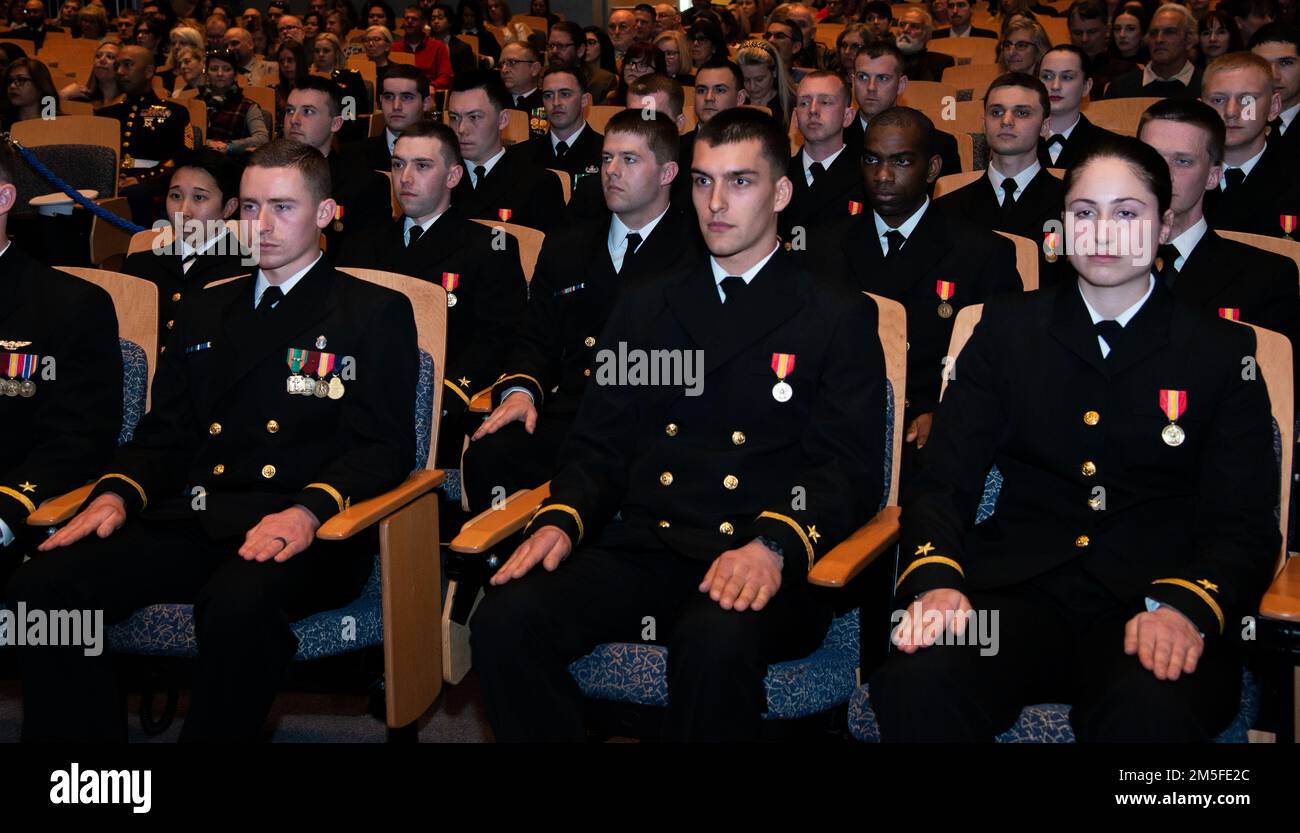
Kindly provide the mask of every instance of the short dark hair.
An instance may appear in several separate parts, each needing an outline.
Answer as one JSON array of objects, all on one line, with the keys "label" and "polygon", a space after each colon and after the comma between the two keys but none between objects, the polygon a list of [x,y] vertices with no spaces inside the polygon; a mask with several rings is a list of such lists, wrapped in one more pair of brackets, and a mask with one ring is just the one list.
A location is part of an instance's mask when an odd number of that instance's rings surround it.
[{"label": "short dark hair", "polygon": [[1149,123],[1157,120],[1170,121],[1199,127],[1206,132],[1206,150],[1213,164],[1220,164],[1223,159],[1226,140],[1226,128],[1223,120],[1213,108],[1201,101],[1194,99],[1175,99],[1169,98],[1153,103],[1140,117],[1137,134],[1141,138],[1143,128]]},{"label": "short dark hair", "polygon": [[733,76],[734,82],[737,89],[743,89],[744,81],[743,73],[735,62],[725,58],[715,57],[696,69],[696,77],[697,83],[699,74],[707,70],[720,69],[728,70]]},{"label": "short dark hair", "polygon": [[715,147],[752,140],[759,141],[764,158],[768,161],[775,180],[784,175],[791,155],[789,134],[775,119],[761,111],[750,107],[740,107],[725,110],[717,114],[707,123],[700,126],[696,141]]},{"label": "short dark hair", "polygon": [[1069,6],[1066,16],[1068,21],[1076,18],[1080,21],[1100,20],[1105,25],[1107,18],[1107,7],[1098,0],[1078,0]]},{"label": "short dark hair", "polygon": [[1277,0],[1237,0],[1232,5],[1232,11],[1234,15],[1244,18],[1254,14],[1261,17],[1268,16],[1276,21],[1280,16],[1280,5]]},{"label": "short dark hair", "polygon": [[332,195],[332,183],[329,164],[325,157],[315,147],[289,139],[281,138],[272,141],[253,152],[248,162],[248,168],[293,168],[301,172],[312,195],[318,203]]},{"label": "short dark hair", "polygon": [[11,184],[15,181],[17,157],[12,147],[8,142],[0,141],[0,184]]},{"label": "short dark hair", "polygon": [[430,91],[430,85],[427,75],[422,71],[413,65],[390,62],[379,78],[379,91],[382,96],[384,82],[390,79],[415,81],[417,90],[422,99],[428,96]]},{"label": "short dark hair", "polygon": [[806,74],[801,81],[805,80],[826,78],[838,81],[845,97],[849,103],[852,103],[853,94],[847,78],[844,74],[829,70],[816,70]]},{"label": "short dark hair", "polygon": [[[1088,66],[1089,62],[1087,55],[1083,50],[1076,46],[1067,43],[1054,46],[1043,53],[1043,59],[1049,54],[1055,52],[1063,52],[1074,55],[1079,61],[1081,72],[1085,80],[1090,77]],[[1039,66],[1041,67],[1041,58]]]},{"label": "short dark hair", "polygon": [[892,7],[884,0],[871,0],[863,6],[860,17],[863,22],[868,14],[876,14],[892,20]]},{"label": "short dark hair", "polygon": [[[936,154],[935,128],[931,119],[920,111],[913,108],[896,105],[885,110],[870,119],[867,129],[868,133],[880,127],[891,127],[914,128],[920,132],[922,137],[922,149],[927,160]],[[864,135],[864,149],[866,138]]]},{"label": "short dark hair", "polygon": [[786,12],[781,12],[773,12],[766,25],[768,26],[775,24],[786,26],[792,30],[791,38],[797,47],[804,47],[802,30],[796,22],[790,18]]},{"label": "short dark hair", "polygon": [[171,175],[173,179],[183,169],[201,170],[209,175],[217,185],[222,203],[229,198],[239,199],[239,170],[229,155],[204,147],[190,152],[179,160]]},{"label": "short dark hair", "polygon": [[506,45],[514,45],[519,47],[524,50],[531,60],[542,63],[542,55],[527,41],[523,40],[519,40]]},{"label": "short dark hair", "polygon": [[465,166],[456,135],[452,128],[446,124],[427,118],[421,118],[400,133],[398,137],[398,142],[403,138],[433,138],[438,142],[443,160],[449,167],[456,165]]},{"label": "short dark hair", "polygon": [[576,79],[580,94],[586,94],[590,92],[589,78],[585,67],[577,63],[566,64],[550,66],[543,72],[542,79],[543,84],[547,77],[558,74],[567,74],[572,76]]},{"label": "short dark hair", "polygon": [[570,21],[565,20],[557,22],[550,27],[551,32],[559,31],[569,36],[574,41],[576,48],[585,48],[585,34],[579,25]]},{"label": "short dark hair", "polygon": [[866,56],[871,59],[877,59],[887,56],[893,57],[898,62],[900,74],[905,74],[903,70],[906,64],[906,59],[902,52],[893,42],[882,40],[866,43],[858,52],[854,60],[856,65],[857,57]]},{"label": "short dark hair", "polygon": [[993,91],[1000,88],[1007,88],[1011,87],[1027,89],[1037,94],[1043,110],[1044,119],[1051,114],[1049,93],[1041,80],[1029,74],[1020,72],[1009,72],[998,76],[990,85],[984,97],[985,105]]},{"label": "short dark hair", "polygon": [[638,11],[647,12],[654,16],[656,12],[653,6],[645,2],[639,3],[634,7],[634,11]]},{"label": "short dark hair", "polygon": [[[1172,196],[1171,176],[1168,164],[1152,147],[1133,137],[1112,134],[1087,147],[1077,161],[1066,172],[1064,182],[1064,193],[1068,194],[1082,172],[1094,160],[1102,158],[1115,158],[1127,163],[1140,180],[1148,187],[1156,197],[1158,210],[1161,216],[1170,207]],[[1174,103],[1171,98],[1165,102]]]},{"label": "short dark hair", "polygon": [[[403,12],[403,18],[406,12],[413,11],[417,12],[422,22],[428,23],[428,15],[422,6],[413,3],[406,6]],[[373,2],[367,6],[367,9],[369,5],[375,5]]]},{"label": "short dark hair", "polygon": [[663,112],[655,112],[652,118],[645,118],[639,110],[626,109],[614,115],[606,125],[605,137],[615,133],[634,134],[646,140],[657,162],[662,165],[670,161],[677,161],[680,153],[680,142],[675,121]]},{"label": "short dark hair", "polygon": [[1260,27],[1251,38],[1249,44],[1251,48],[1260,45],[1270,43],[1290,43],[1300,55],[1300,28],[1279,21],[1275,21]]},{"label": "short dark hair", "polygon": [[205,61],[205,65],[210,63],[215,60],[226,63],[236,70],[240,65],[238,57],[232,52],[225,50],[217,50],[207,53]]},{"label": "short dark hair", "polygon": [[655,73],[651,73],[636,79],[629,87],[629,94],[636,96],[653,96],[657,94],[665,95],[673,119],[682,114],[685,103],[685,95],[683,87],[677,80],[666,75]]},{"label": "short dark hair", "polygon": [[338,83],[330,79],[314,75],[309,75],[294,84],[293,91],[315,91],[323,93],[326,97],[330,116],[335,117],[342,115],[343,103],[343,94],[342,89]]},{"label": "short dark hair", "polygon": [[479,89],[483,90],[492,106],[499,112],[509,109],[513,106],[512,98],[498,73],[481,70],[476,70],[468,73],[456,74],[451,92],[467,92]]}]

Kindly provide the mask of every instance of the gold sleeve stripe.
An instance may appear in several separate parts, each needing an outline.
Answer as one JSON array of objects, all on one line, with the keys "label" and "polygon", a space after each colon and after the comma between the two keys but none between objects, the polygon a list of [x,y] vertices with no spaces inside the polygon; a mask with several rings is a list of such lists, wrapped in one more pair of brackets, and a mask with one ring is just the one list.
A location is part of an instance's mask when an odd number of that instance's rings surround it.
[{"label": "gold sleeve stripe", "polygon": [[7,486],[0,486],[0,493],[7,495],[18,501],[26,507],[29,513],[35,511],[35,504],[31,499],[17,490]]},{"label": "gold sleeve stripe", "polygon": [[810,572],[815,562],[814,549],[812,543],[803,529],[795,520],[785,515],[768,511],[764,511],[757,517],[762,518],[766,517],[781,521],[787,524],[797,533],[805,547],[808,561],[808,569]]},{"label": "gold sleeve stripe", "polygon": [[454,384],[452,384],[450,380],[444,379],[444,386],[457,394],[466,404],[470,404],[470,400],[466,393],[460,390],[458,386]]},{"label": "gold sleeve stripe", "polygon": [[577,510],[570,506],[562,504],[549,504],[539,507],[534,513],[532,519],[530,519],[529,526],[531,526],[538,516],[548,511],[559,511],[564,512],[572,516],[577,525],[578,531],[578,542],[574,542],[575,545],[582,540],[584,533],[584,526],[581,518]]},{"label": "gold sleeve stripe", "polygon": [[108,473],[101,477],[98,482],[101,482],[108,479],[119,479],[125,481],[137,491],[142,501],[142,509],[147,507],[148,501],[147,494],[141,485],[136,481],[130,477],[119,473]]},{"label": "gold sleeve stripe", "polygon": [[1211,609],[1218,620],[1221,635],[1224,631],[1226,625],[1224,613],[1219,605],[1209,593],[1201,587],[1189,581],[1178,578],[1167,578],[1153,581],[1152,584],[1168,584],[1180,587],[1194,593],[1204,601]]},{"label": "gold sleeve stripe", "polygon": [[318,482],[308,484],[305,489],[319,489],[329,494],[337,503],[339,513],[345,510],[345,502],[339,491],[327,483]]},{"label": "gold sleeve stripe", "polygon": [[943,564],[951,567],[964,577],[964,571],[960,565],[953,559],[941,556],[928,556],[913,561],[900,576],[896,583],[895,588],[897,590],[910,573],[919,567],[929,563]]},{"label": "gold sleeve stripe", "polygon": [[543,397],[545,396],[545,390],[540,381],[530,375],[524,374],[511,374],[509,375],[504,375],[493,384],[494,388],[511,379],[526,379],[534,384]]}]

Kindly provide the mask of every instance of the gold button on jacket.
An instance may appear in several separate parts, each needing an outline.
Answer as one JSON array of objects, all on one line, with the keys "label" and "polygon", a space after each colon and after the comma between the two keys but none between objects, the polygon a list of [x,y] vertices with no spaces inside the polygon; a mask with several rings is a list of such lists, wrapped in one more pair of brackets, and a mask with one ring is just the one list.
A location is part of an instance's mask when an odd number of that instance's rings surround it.
[{"label": "gold button on jacket", "polygon": [[276,468],[272,465],[268,464],[262,468],[261,473],[264,478],[269,479],[275,476],[276,472]]}]

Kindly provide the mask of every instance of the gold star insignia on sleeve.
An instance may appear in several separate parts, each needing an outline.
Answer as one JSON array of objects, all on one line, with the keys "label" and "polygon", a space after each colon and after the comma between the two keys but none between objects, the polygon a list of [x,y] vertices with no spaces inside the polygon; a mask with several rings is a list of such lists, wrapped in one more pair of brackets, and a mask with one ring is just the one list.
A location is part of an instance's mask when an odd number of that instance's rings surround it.
[{"label": "gold star insignia on sleeve", "polygon": [[926,542],[926,543],[918,547],[914,555],[920,555],[922,556],[927,555],[935,549],[930,542]]},{"label": "gold star insignia on sleeve", "polygon": [[469,387],[471,383],[469,379],[465,377],[461,377],[458,381],[462,387]]},{"label": "gold star insignia on sleeve", "polygon": [[1200,585],[1208,591],[1215,592],[1219,592],[1218,586],[1206,579],[1202,579],[1195,583]]},{"label": "gold star insignia on sleeve", "polygon": [[35,493],[37,486],[29,482],[25,482],[20,484],[20,488],[23,492],[28,493]]},{"label": "gold star insignia on sleeve", "polygon": [[814,543],[818,542],[820,538],[820,533],[816,529],[815,525],[808,527],[808,536]]}]

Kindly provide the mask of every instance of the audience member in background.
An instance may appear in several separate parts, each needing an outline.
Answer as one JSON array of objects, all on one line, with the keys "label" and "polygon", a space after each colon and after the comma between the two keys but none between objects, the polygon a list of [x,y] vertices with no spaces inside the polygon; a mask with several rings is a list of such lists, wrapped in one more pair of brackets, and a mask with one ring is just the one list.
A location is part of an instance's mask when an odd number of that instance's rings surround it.
[{"label": "audience member in background", "polygon": [[654,45],[663,54],[667,74],[683,85],[692,85],[694,80],[694,64],[691,58],[690,44],[684,32],[678,28],[661,32],[655,39]]},{"label": "audience member in background", "polygon": [[892,22],[892,6],[883,0],[870,0],[863,7],[862,20],[871,34],[870,41],[891,40],[890,29]]},{"label": "audience member in background", "polygon": [[399,135],[405,130],[420,121],[434,105],[427,79],[419,69],[411,65],[393,64],[379,80],[379,101],[386,128],[378,134],[364,139],[355,147],[368,168],[378,171],[390,172],[393,148]]},{"label": "audience member in background", "polygon": [[1204,197],[1219,187],[1226,133],[1222,118],[1202,101],[1170,99],[1155,103],[1142,115],[1137,137],[1155,149],[1169,165],[1172,182],[1172,222],[1168,242],[1159,248],[1155,274],[1177,296],[1213,316],[1232,310],[1235,319],[1279,332],[1291,339],[1293,350],[1300,344],[1300,297],[1296,263],[1292,259],[1223,237],[1210,227],[1204,215]]},{"label": "audience member in background", "polygon": [[7,65],[2,77],[6,96],[0,104],[0,130],[9,130],[15,122],[62,115],[59,96],[48,68],[43,62],[33,58],[21,58]]},{"label": "audience member in background", "polygon": [[[277,76],[277,68],[274,63],[256,56],[251,35],[247,30],[236,27],[226,31],[224,41],[226,50],[234,53],[240,62],[237,72],[244,77],[249,86],[273,86]],[[209,47],[215,49],[221,41],[209,41]]]},{"label": "audience member in background", "polygon": [[764,28],[763,12],[757,0],[738,0],[733,9],[733,15],[738,23],[736,27],[741,39],[750,39],[751,35],[762,32]]},{"label": "audience member in background", "polygon": [[1042,25],[1033,19],[1022,15],[1018,15],[1007,20],[1003,27],[1003,38],[1000,45],[999,66],[1006,72],[1016,72],[1036,76],[1041,58],[1050,47],[1050,42]]},{"label": "audience member in background", "polygon": [[817,11],[816,16],[818,23],[835,24],[846,24],[856,19],[856,2],[848,2],[848,0],[826,0],[826,4]]},{"label": "audience member in background", "polygon": [[343,100],[341,88],[331,80],[313,75],[307,77],[289,93],[283,126],[283,137],[316,147],[329,163],[332,186],[331,197],[336,204],[335,217],[323,230],[327,243],[327,251],[336,252],[352,236],[385,223],[392,215],[389,181],[386,177],[366,167],[365,163],[353,153],[334,150],[334,137],[344,129]]},{"label": "audience member in background", "polygon": [[467,174],[454,189],[453,204],[469,217],[509,222],[548,232],[561,227],[567,220],[561,185],[555,174],[534,164],[523,145],[517,145],[508,150],[503,146],[501,132],[508,122],[510,97],[497,73],[480,71],[457,80],[448,103],[449,123],[457,135]]},{"label": "audience member in background", "polygon": [[851,88],[843,75],[832,71],[816,71],[805,76],[798,86],[795,115],[804,145],[790,160],[786,173],[792,184],[790,203],[780,212],[778,225],[783,238],[790,241],[798,228],[803,236],[837,219],[862,212],[867,203],[858,156],[844,144],[844,129],[855,120]]},{"label": "audience member in background", "polygon": [[546,20],[548,29],[560,21],[559,16],[551,12],[549,0],[531,0],[530,6],[528,14]]},{"label": "audience member in background", "polygon": [[1255,32],[1261,27],[1277,20],[1280,14],[1278,0],[1236,0],[1231,6],[1238,27],[1241,33],[1243,41],[1249,43]]},{"label": "audience member in background", "polygon": [[973,27],[971,23],[972,13],[972,0],[947,0],[949,19],[948,26],[936,30],[932,38],[955,38],[978,37],[998,39],[998,33],[992,30]]},{"label": "audience member in background", "polygon": [[648,3],[639,3],[632,9],[636,24],[635,43],[651,44],[653,40],[655,18],[654,7]]},{"label": "audience member in background", "polygon": [[699,68],[696,74],[694,106],[698,123],[704,124],[723,111],[749,102],[745,91],[743,74],[740,69],[734,62],[725,59],[713,61]]},{"label": "audience member in background", "polygon": [[620,83],[610,99],[604,103],[618,105],[626,100],[628,86],[639,78],[652,73],[667,74],[665,57],[662,52],[652,45],[638,42],[630,45],[622,60]]},{"label": "audience member in background", "polygon": [[46,7],[42,0],[26,0],[22,8],[21,22],[14,25],[2,34],[5,38],[31,40],[34,44],[37,51],[44,47],[46,34],[64,32],[61,26],[48,22]]},{"label": "audience member in background", "polygon": [[108,32],[110,27],[107,12],[103,6],[95,5],[89,5],[79,10],[77,18],[79,27],[79,33],[77,37],[89,40],[101,40]]},{"label": "audience member in background", "polygon": [[396,19],[394,9],[384,0],[377,2],[369,2],[364,5],[364,22],[367,29],[374,26],[380,26],[386,28],[391,34],[396,28]]},{"label": "audience member in background", "polygon": [[858,52],[871,38],[870,33],[866,25],[862,23],[848,23],[837,36],[835,51],[828,61],[828,68],[841,73],[846,79],[850,78],[854,61]]},{"label": "audience member in background", "polygon": [[[278,47],[288,41],[296,42],[300,44],[313,42],[315,34],[320,32],[313,32],[309,37],[306,26],[300,17],[285,14],[280,16],[277,26],[278,40],[275,51],[278,51]],[[267,57],[272,57],[273,53]]]},{"label": "audience member in background", "polygon": [[454,35],[452,24],[454,11],[448,4],[438,3],[429,8],[429,31],[430,37],[443,43],[449,50],[453,76],[470,72],[477,68],[477,62],[472,48],[464,41]]},{"label": "audience member in background", "polygon": [[302,16],[302,43],[309,43],[314,42],[315,37],[324,30],[322,15],[318,13],[308,12]]},{"label": "audience member in background", "polygon": [[159,320],[159,353],[164,353],[168,338],[184,304],[208,282],[251,272],[240,249],[223,222],[235,216],[238,206],[238,170],[235,162],[213,150],[198,150],[178,163],[171,175],[165,200],[165,218],[171,225],[171,244],[160,251],[148,249],[128,255],[123,266],[124,273],[152,281],[158,288]]},{"label": "audience member in background", "polygon": [[459,0],[454,20],[455,24],[454,31],[459,34],[473,35],[478,38],[480,55],[494,62],[499,58],[502,44],[497,40],[496,36],[484,27],[483,13],[477,0]]},{"label": "audience member in background", "polygon": [[767,107],[778,124],[789,126],[792,113],[794,87],[775,47],[764,41],[747,41],[738,47],[735,58],[742,71],[748,104]]},{"label": "audience member in background", "polygon": [[289,93],[306,78],[310,75],[310,63],[306,49],[303,43],[289,39],[284,41],[278,46],[276,57],[278,68],[278,83],[276,87],[276,125],[284,126],[285,108]]},{"label": "audience member in background", "polygon": [[1208,191],[1205,201],[1205,213],[1210,225],[1217,230],[1231,230],[1281,237],[1287,231],[1281,225],[1281,216],[1300,214],[1300,163],[1280,144],[1271,149],[1267,141],[1267,125],[1281,113],[1281,95],[1275,88],[1272,64],[1250,51],[1227,55],[1212,62],[1206,70],[1201,99],[1219,113],[1226,125],[1224,164],[1218,188]]},{"label": "audience member in background", "polygon": [[230,27],[227,17],[213,14],[204,21],[204,27],[205,43],[213,44],[214,48],[218,45],[224,45],[226,33]]},{"label": "audience member in background", "polygon": [[[420,5],[410,4],[403,12],[403,37],[393,44],[392,51],[396,53],[414,54],[416,66],[425,72],[431,86],[436,89],[448,89],[452,82],[453,73],[450,50],[443,40],[427,35],[425,31],[426,13]],[[484,50],[480,36],[480,51],[484,54],[490,54]]]},{"label": "audience member in background", "polygon": [[[909,80],[902,71],[903,57],[895,45],[886,40],[869,43],[856,57],[852,81],[858,116],[845,131],[845,143],[852,149],[855,156],[861,153],[864,135],[871,119],[885,110],[895,107]],[[961,172],[961,164],[955,136],[937,128],[932,134],[933,150],[942,159],[940,175],[949,175]]]},{"label": "audience member in background", "polygon": [[149,50],[153,53],[157,68],[156,75],[163,81],[164,89],[171,89],[171,83],[174,79],[171,74],[169,64],[168,34],[161,24],[151,18],[144,18],[138,23],[135,43]]},{"label": "audience member in background", "polygon": [[1087,73],[1094,83],[1091,95],[1092,99],[1101,99],[1105,87],[1115,78],[1136,69],[1136,65],[1113,55],[1109,47],[1109,34],[1107,5],[1101,0],[1077,0],[1069,8],[1067,15],[1067,24],[1070,35],[1070,42],[1084,52],[1087,57]]},{"label": "audience member in background", "polygon": [[68,34],[75,39],[82,37],[78,15],[81,5],[79,0],[65,0],[59,6],[59,15],[57,21],[58,25]]},{"label": "audience member in background", "polygon": [[1111,28],[1112,38],[1111,51],[1116,57],[1139,64],[1144,64],[1150,60],[1150,51],[1147,41],[1150,19],[1145,6],[1140,3],[1126,3],[1114,17]]},{"label": "audience member in background", "polygon": [[585,85],[583,70],[575,65],[549,68],[542,80],[542,95],[549,129],[545,134],[533,137],[524,145],[537,166],[568,173],[571,186],[581,177],[600,174],[600,153],[603,137],[586,123],[583,112],[591,103],[591,97]]},{"label": "audience member in background", "polygon": [[100,41],[94,54],[94,62],[90,76],[84,85],[73,82],[64,88],[60,94],[66,101],[86,101],[98,106],[105,106],[115,101],[121,93],[116,73],[116,62],[120,46],[116,36],[112,35]]},{"label": "audience member in background", "polygon": [[617,63],[614,57],[613,45],[608,36],[601,27],[589,26],[583,29],[584,35],[585,51],[582,58],[592,79],[599,77],[599,71],[607,72],[616,79],[613,84],[617,84]]},{"label": "audience member in background", "polygon": [[727,44],[721,28],[711,19],[703,18],[695,22],[688,31],[691,62],[697,69],[715,58],[726,58],[728,54]]},{"label": "audience member in background", "polygon": [[928,51],[927,47],[933,31],[933,24],[928,12],[919,6],[915,8],[908,8],[899,13],[899,29],[895,43],[905,59],[903,74],[913,81],[940,81],[944,69],[957,65],[954,57]]},{"label": "audience member in background", "polygon": [[1209,62],[1225,54],[1244,50],[1245,46],[1240,32],[1232,15],[1221,9],[1213,9],[1198,22],[1199,47],[1196,62],[1197,67],[1203,70]]},{"label": "audience member in background", "polygon": [[512,109],[521,110],[531,116],[542,109],[542,99],[539,86],[542,73],[545,68],[540,54],[525,41],[508,43],[502,48],[500,61],[498,63],[501,79],[510,95]]},{"label": "audience member in background", "polygon": [[677,30],[684,30],[682,15],[675,3],[661,3],[655,6],[656,14],[656,27],[658,32]]},{"label": "audience member in background", "polygon": [[369,128],[368,117],[373,110],[373,103],[366,89],[364,80],[358,71],[347,68],[341,41],[330,32],[318,35],[313,45],[313,66],[315,74],[328,78],[340,88],[345,111],[348,115],[339,138],[344,142],[358,141],[368,135]]},{"label": "audience member in background", "polygon": [[521,21],[510,22],[513,14],[505,0],[483,0],[482,6],[486,22],[502,28],[503,34],[502,48],[512,43],[527,43],[533,32],[532,28]]},{"label": "audience member in background", "polygon": [[393,37],[391,31],[383,26],[369,26],[366,31],[363,40],[363,46],[366,57],[374,66],[376,78],[381,77],[391,64],[389,57],[393,46]]},{"label": "audience member in background", "polygon": [[768,23],[762,39],[773,46],[781,57],[784,65],[788,67],[792,80],[797,82],[802,76],[802,70],[795,70],[795,59],[802,46],[802,34],[797,25],[787,18],[779,19],[775,18]]},{"label": "audience member in background", "polygon": [[802,48],[796,52],[790,65],[806,69],[825,69],[831,53],[825,45],[816,40],[816,21],[814,9],[809,5],[801,3],[782,3],[771,13],[770,20],[787,20],[794,23],[800,31]]},{"label": "audience member in background", "polygon": [[576,23],[561,21],[552,26],[547,36],[547,65],[551,67],[576,65],[584,68],[593,102],[602,103],[619,82],[615,73],[587,60],[590,53],[602,51],[599,42],[585,32]]},{"label": "audience member in background", "polygon": [[1150,61],[1142,70],[1135,70],[1114,80],[1108,87],[1105,94],[1106,98],[1139,97],[1164,97],[1197,98],[1201,91],[1201,73],[1190,60],[1190,51],[1196,39],[1196,23],[1187,7],[1167,2],[1158,8],[1153,17],[1149,33]]},{"label": "audience member in background", "polygon": [[1252,39],[1251,46],[1252,52],[1271,63],[1277,90],[1281,99],[1279,116],[1271,125],[1267,140],[1270,146],[1276,145],[1283,155],[1292,159],[1300,159],[1300,127],[1294,122],[1300,111],[1300,30],[1294,25],[1275,23],[1261,27]]},{"label": "audience member in background", "polygon": [[1040,65],[1039,78],[1047,88],[1050,102],[1049,136],[1039,139],[1038,158],[1042,167],[1070,169],[1087,149],[1103,139],[1115,134],[1092,123],[1081,111],[1082,102],[1094,87],[1094,81],[1088,75],[1086,69],[1086,57],[1078,47],[1068,44],[1055,47],[1048,51]]},{"label": "audience member in background", "polygon": [[235,56],[223,51],[210,54],[207,59],[207,86],[200,95],[207,105],[207,124],[203,142],[208,148],[227,154],[246,154],[270,141],[268,124],[269,114],[265,114],[255,102],[245,96],[242,89],[236,84]]}]

